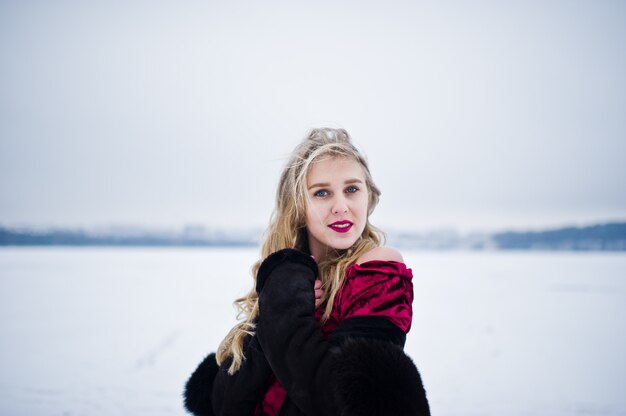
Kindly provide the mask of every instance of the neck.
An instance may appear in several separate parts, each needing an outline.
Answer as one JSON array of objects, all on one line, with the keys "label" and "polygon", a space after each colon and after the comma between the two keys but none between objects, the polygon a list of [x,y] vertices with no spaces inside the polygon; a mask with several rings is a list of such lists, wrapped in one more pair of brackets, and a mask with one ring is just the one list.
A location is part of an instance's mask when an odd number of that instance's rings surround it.
[{"label": "neck", "polygon": [[329,248],[325,246],[319,247],[315,245],[311,246],[312,245],[309,245],[310,249],[310,253],[318,263],[323,262],[328,256],[329,252]]}]

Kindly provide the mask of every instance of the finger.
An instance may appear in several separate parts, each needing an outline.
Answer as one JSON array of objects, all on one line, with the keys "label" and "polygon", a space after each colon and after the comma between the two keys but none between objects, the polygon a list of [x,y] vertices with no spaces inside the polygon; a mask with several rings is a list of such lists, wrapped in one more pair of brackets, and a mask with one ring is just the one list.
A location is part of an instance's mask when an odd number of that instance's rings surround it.
[{"label": "finger", "polygon": [[314,287],[315,290],[320,289],[321,289],[322,285],[322,284],[321,280],[317,279],[319,280],[315,280]]},{"label": "finger", "polygon": [[324,292],[320,289],[316,290],[315,291],[315,297],[316,299],[320,299],[322,297],[323,293]]}]

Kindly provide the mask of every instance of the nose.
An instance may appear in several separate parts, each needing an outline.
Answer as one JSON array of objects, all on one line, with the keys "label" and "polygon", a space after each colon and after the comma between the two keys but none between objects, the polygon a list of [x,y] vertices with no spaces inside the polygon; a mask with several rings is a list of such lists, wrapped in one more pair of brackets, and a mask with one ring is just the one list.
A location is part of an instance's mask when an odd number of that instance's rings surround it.
[{"label": "nose", "polygon": [[333,203],[332,209],[332,213],[335,214],[343,214],[348,212],[348,207],[347,202],[343,196],[344,195],[337,197]]}]

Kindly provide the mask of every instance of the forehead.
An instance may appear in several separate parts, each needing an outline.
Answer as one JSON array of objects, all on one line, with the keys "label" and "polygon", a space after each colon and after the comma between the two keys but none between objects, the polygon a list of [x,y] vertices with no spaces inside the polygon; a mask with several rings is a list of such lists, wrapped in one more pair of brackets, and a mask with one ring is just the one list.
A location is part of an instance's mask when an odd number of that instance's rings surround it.
[{"label": "forehead", "polygon": [[322,182],[326,183],[341,182],[348,179],[360,179],[365,183],[365,176],[362,165],[355,160],[351,158],[335,156],[330,156],[314,160],[311,164],[307,176],[307,185]]}]

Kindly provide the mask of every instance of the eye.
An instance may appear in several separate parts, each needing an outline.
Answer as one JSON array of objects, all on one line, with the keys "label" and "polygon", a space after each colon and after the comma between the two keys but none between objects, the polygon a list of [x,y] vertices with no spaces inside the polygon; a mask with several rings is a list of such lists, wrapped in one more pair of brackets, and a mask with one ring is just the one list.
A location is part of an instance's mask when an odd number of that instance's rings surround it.
[{"label": "eye", "polygon": [[317,191],[316,191],[313,195],[317,197],[324,197],[328,195],[329,194],[327,190],[322,189]]},{"label": "eye", "polygon": [[345,192],[350,193],[355,193],[360,189],[355,186],[350,186],[346,188]]}]

